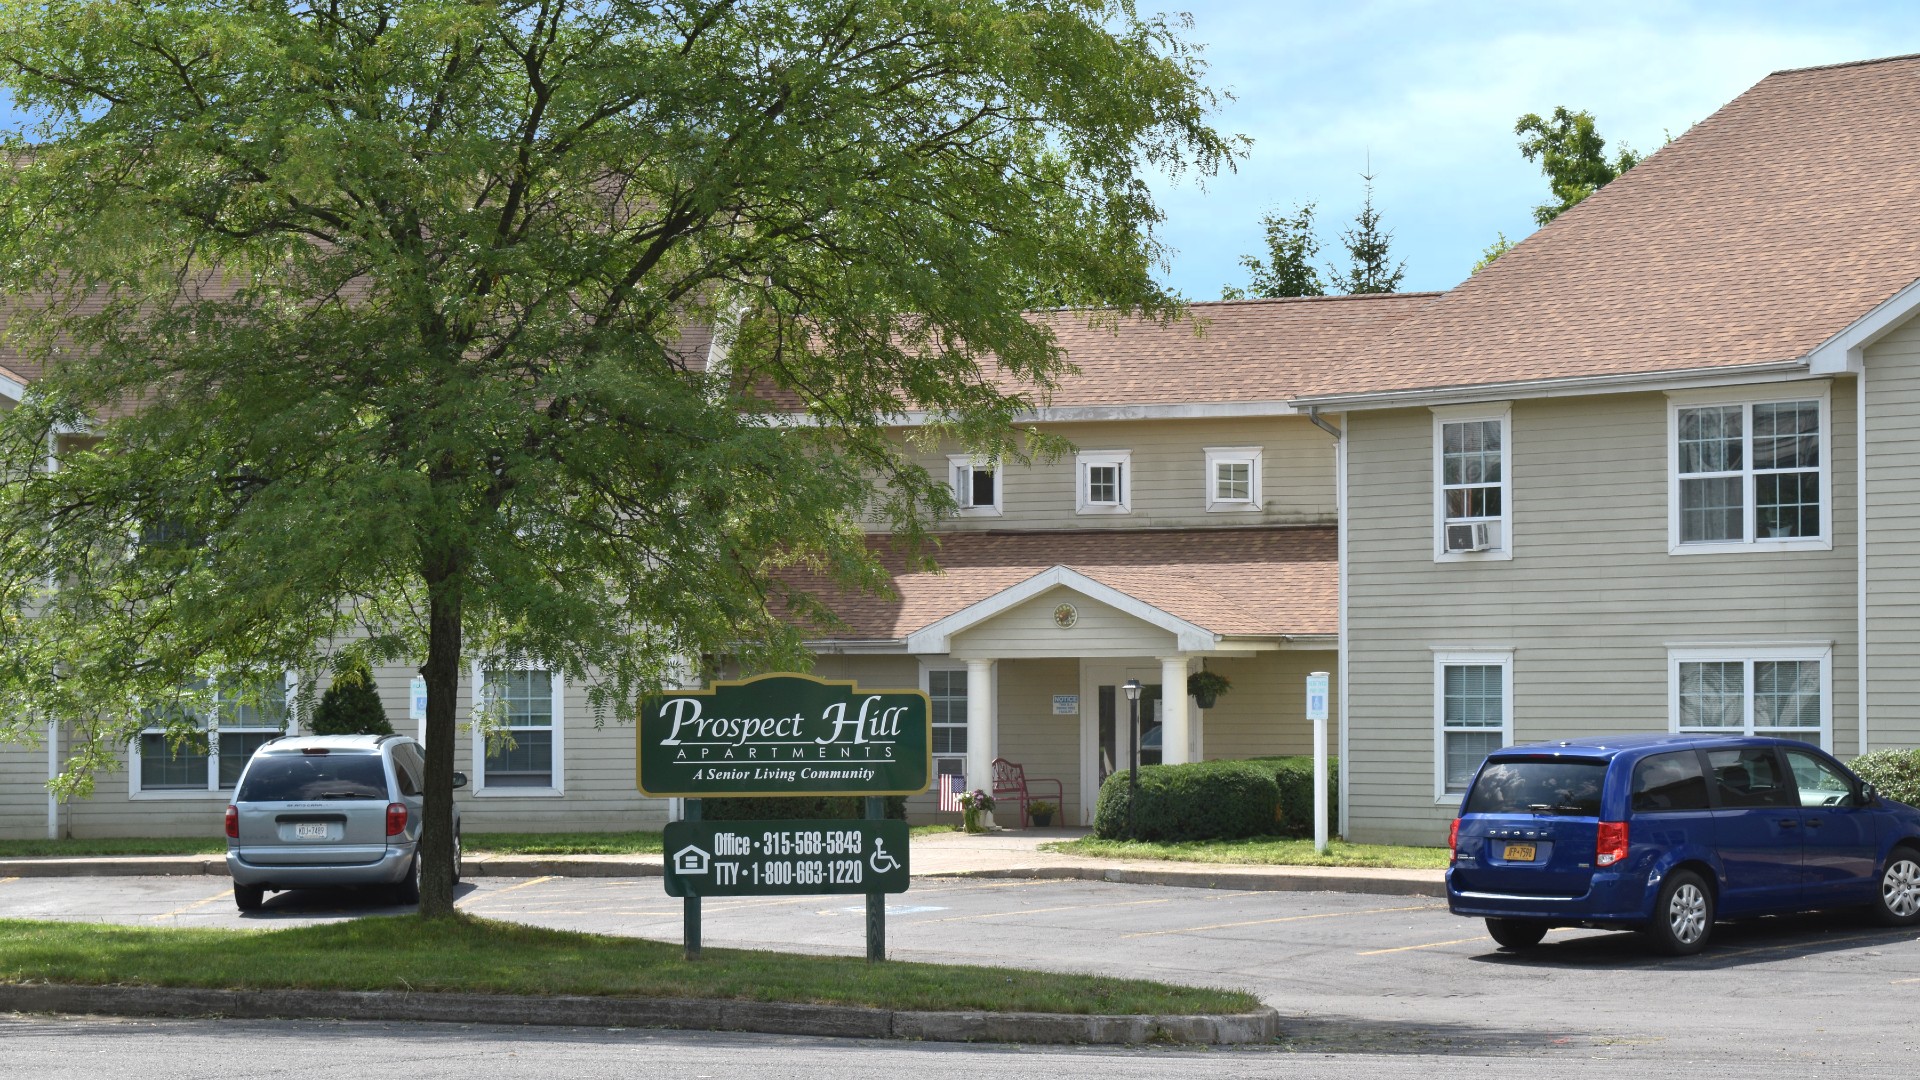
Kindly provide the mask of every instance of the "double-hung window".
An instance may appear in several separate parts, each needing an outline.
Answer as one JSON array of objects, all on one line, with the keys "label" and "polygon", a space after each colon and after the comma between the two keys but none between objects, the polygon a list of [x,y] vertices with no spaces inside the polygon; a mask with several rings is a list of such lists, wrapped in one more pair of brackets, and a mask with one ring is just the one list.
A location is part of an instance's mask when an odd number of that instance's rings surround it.
[{"label": "double-hung window", "polygon": [[1080,452],[1076,458],[1077,486],[1077,511],[1082,514],[1130,514],[1131,490],[1131,451]]},{"label": "double-hung window", "polygon": [[926,674],[932,725],[932,752],[936,775],[964,774],[966,767],[967,741],[967,672],[963,669],[927,669]]},{"label": "double-hung window", "polygon": [[1434,421],[1435,531],[1435,556],[1440,561],[1511,557],[1510,411],[1504,406],[1477,406],[1465,412],[1456,409],[1436,410]]},{"label": "double-hung window", "polygon": [[542,669],[487,669],[482,680],[483,707],[493,712],[489,719],[498,732],[475,735],[476,796],[492,789],[497,794],[548,794],[562,791],[562,680],[558,675]]},{"label": "double-hung window", "polygon": [[1670,696],[1671,730],[1676,732],[1763,735],[1795,739],[1823,746],[1829,743],[1831,728],[1831,648],[1822,645],[1802,647],[1671,649],[1670,654]]},{"label": "double-hung window", "polygon": [[1436,769],[1436,798],[1443,801],[1464,793],[1478,767],[1488,754],[1512,741],[1512,652],[1435,651]]},{"label": "double-hung window", "polygon": [[993,463],[968,455],[948,455],[949,478],[958,512],[963,516],[1000,516],[1002,512],[1001,470]]},{"label": "double-hung window", "polygon": [[1206,507],[1209,512],[1247,512],[1260,510],[1262,503],[1262,449],[1258,447],[1206,448]]},{"label": "double-hung window", "polygon": [[[243,686],[200,680],[189,686],[182,702],[148,712],[148,725],[135,740],[132,791],[136,795],[207,793],[233,790],[252,753],[265,743],[286,733],[291,715],[288,701],[291,678],[266,680],[257,685]],[[195,730],[182,739],[177,721],[185,720]]]},{"label": "double-hung window", "polygon": [[1671,550],[1675,553],[1720,552],[1761,548],[1830,549],[1829,416],[1825,395],[1747,402],[1699,402],[1676,400],[1671,407]]}]

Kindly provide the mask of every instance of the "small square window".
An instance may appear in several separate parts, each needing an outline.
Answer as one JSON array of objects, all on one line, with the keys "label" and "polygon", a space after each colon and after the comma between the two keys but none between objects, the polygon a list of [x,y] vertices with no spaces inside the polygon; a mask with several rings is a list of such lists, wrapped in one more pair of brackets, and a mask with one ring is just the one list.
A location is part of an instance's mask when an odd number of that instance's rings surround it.
[{"label": "small square window", "polygon": [[1259,510],[1261,506],[1261,485],[1262,447],[1231,447],[1227,448],[1210,448],[1206,449],[1206,505],[1209,512],[1243,512]]},{"label": "small square window", "polygon": [[1077,457],[1078,488],[1077,509],[1082,514],[1104,513],[1113,514],[1130,512],[1130,451],[1125,451],[1084,452]]},{"label": "small square window", "polygon": [[980,461],[967,455],[949,455],[950,479],[955,502],[960,514],[964,516],[998,516],[1001,512],[1001,471],[991,463]]}]

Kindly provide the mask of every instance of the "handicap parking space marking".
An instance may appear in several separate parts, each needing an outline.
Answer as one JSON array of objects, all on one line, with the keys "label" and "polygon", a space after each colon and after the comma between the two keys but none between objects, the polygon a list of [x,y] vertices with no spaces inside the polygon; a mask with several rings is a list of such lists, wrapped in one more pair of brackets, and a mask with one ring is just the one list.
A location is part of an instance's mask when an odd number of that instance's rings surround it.
[{"label": "handicap parking space marking", "polygon": [[1123,939],[1181,934],[1201,933],[1209,931],[1312,920],[1352,917],[1376,914],[1415,911],[1444,910],[1446,905],[1432,904],[1424,904],[1348,911],[1325,912],[1223,923],[1204,926],[1135,932],[1118,935]]},{"label": "handicap parking space marking", "polygon": [[230,886],[219,892],[194,902],[167,912],[151,916],[152,921],[159,921],[179,916],[224,898],[232,897],[232,890]]}]

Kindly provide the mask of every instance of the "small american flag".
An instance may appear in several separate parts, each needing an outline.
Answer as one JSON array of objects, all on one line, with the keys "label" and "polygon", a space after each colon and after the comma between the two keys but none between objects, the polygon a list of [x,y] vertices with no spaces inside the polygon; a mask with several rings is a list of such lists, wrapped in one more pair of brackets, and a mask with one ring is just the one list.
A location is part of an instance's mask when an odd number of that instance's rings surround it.
[{"label": "small american flag", "polygon": [[942,812],[961,812],[963,808],[959,801],[961,795],[967,791],[964,774],[940,774],[939,785],[938,810]]}]

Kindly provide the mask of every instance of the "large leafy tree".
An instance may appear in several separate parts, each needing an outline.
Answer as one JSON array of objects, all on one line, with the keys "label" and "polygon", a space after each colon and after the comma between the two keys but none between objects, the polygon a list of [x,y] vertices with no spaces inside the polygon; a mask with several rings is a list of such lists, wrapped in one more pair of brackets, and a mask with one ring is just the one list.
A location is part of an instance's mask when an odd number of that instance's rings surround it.
[{"label": "large leafy tree", "polygon": [[1315,204],[1307,203],[1296,206],[1292,216],[1273,210],[1262,216],[1261,223],[1268,252],[1266,259],[1256,255],[1243,256],[1239,262],[1249,275],[1249,283],[1245,288],[1229,285],[1222,289],[1222,300],[1316,296],[1325,295],[1325,286],[1313,261],[1321,250],[1314,223]]},{"label": "large leafy tree", "polygon": [[1558,105],[1549,119],[1530,112],[1517,119],[1513,133],[1522,137],[1518,146],[1527,161],[1538,161],[1556,200],[1534,208],[1535,223],[1543,226],[1637,164],[1642,156],[1623,144],[1611,158],[1606,155],[1606,140],[1597,133],[1593,116],[1585,110],[1573,111]]},{"label": "large leafy tree", "polygon": [[[33,716],[63,718],[81,734],[72,782],[110,765],[133,728],[209,670],[231,681],[318,666],[342,650],[376,660],[425,656],[429,772],[422,912],[451,912],[451,786],[462,657],[533,659],[592,682],[597,707],[619,712],[686,657],[728,650],[751,666],[798,662],[796,619],[819,614],[782,582],[796,565],[865,587],[882,580],[861,536],[862,514],[912,538],[948,496],[887,441],[883,420],[913,410],[986,452],[1016,453],[1013,421],[1064,365],[1047,329],[1020,314],[1027,297],[1168,315],[1177,305],[1151,276],[1162,255],[1143,170],[1215,169],[1238,149],[1211,129],[1201,64],[1173,24],[1136,15],[1130,0],[54,0],[0,8],[0,79],[33,119],[0,178],[0,289],[15,300],[8,326],[13,362],[45,371],[0,426],[0,724],[19,737]],[[801,424],[766,403],[809,410]],[[1029,389],[1010,394],[995,366]]]}]

